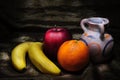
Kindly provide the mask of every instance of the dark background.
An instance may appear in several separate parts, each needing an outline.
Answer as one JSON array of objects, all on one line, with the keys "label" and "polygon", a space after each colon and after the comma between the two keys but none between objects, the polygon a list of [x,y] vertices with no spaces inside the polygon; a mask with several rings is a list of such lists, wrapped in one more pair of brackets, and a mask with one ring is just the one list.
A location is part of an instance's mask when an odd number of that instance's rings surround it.
[{"label": "dark background", "polygon": [[41,27],[43,28],[52,26],[56,25],[63,26],[79,26],[79,23],[81,19],[88,17],[96,16],[105,17],[109,19],[110,21],[110,26],[114,26],[114,28],[118,28],[116,27],[119,26],[119,17],[120,17],[119,13],[119,8],[120,2],[117,0],[118,1],[112,0],[67,0],[69,1],[63,0],[2,0],[0,3],[0,32],[4,33],[8,31],[6,30],[12,30],[16,28],[33,27]]},{"label": "dark background", "polygon": [[[120,67],[119,69],[120,63],[119,64],[120,58],[120,50],[119,46],[120,42],[119,43],[120,37],[119,35],[120,31],[119,21],[120,15],[120,11],[119,6],[120,8],[120,2],[117,0],[1,0],[0,3],[0,54],[4,54],[2,53],[4,52],[10,56],[10,52],[11,50],[17,43],[22,42],[29,40],[36,41],[42,41],[43,36],[45,31],[49,28],[53,27],[54,26],[58,27],[63,27],[68,28],[68,29],[72,34],[74,39],[79,39],[80,35],[79,34],[83,32],[80,26],[80,21],[84,18],[92,17],[94,16],[108,18],[110,22],[108,26],[109,27],[105,27],[106,32],[110,33],[113,37],[115,42],[113,53],[115,57],[111,63],[109,63],[110,70],[104,72],[100,72],[98,67],[90,65],[85,71],[82,75],[80,74],[75,75],[75,74],[69,76],[69,74],[65,75],[56,77],[53,76],[40,74],[42,76],[38,76],[38,72],[33,72],[36,74],[28,73],[27,72],[22,74],[18,73],[11,68],[10,61],[4,61],[1,57],[0,62],[1,60],[0,71],[0,75],[1,79],[0,80],[23,80],[21,79],[28,80],[71,80],[100,80],[119,80],[120,78]],[[31,77],[29,76],[33,76],[34,77]]]}]

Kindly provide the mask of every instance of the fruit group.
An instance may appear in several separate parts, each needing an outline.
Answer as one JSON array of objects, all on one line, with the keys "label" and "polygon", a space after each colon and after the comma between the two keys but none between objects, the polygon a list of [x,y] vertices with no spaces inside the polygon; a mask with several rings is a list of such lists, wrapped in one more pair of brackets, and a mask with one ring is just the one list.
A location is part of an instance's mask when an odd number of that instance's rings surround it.
[{"label": "fruit group", "polygon": [[82,69],[88,64],[89,58],[89,51],[88,47],[85,43],[80,40],[68,40],[70,41],[65,41],[60,47],[58,51],[57,60],[58,58],[58,63],[60,64],[62,68],[68,71],[78,71]]},{"label": "fruit group", "polygon": [[21,71],[25,68],[27,67],[26,60],[26,55],[28,52],[28,56],[35,67],[43,73],[58,75],[61,73],[61,69],[60,71],[59,67],[55,66],[57,65],[55,64],[43,53],[43,48],[42,50],[43,43],[41,42],[24,42],[20,44],[19,44],[13,48],[12,52],[11,53],[11,57],[13,66],[17,69],[15,70]]},{"label": "fruit group", "polygon": [[44,41],[43,39],[44,42],[43,49],[45,53],[49,58],[53,60],[57,58],[57,53],[58,49],[63,42],[68,40],[72,39],[72,35],[69,33],[67,29],[59,27],[55,27],[57,28],[51,28],[47,30],[44,36]]}]

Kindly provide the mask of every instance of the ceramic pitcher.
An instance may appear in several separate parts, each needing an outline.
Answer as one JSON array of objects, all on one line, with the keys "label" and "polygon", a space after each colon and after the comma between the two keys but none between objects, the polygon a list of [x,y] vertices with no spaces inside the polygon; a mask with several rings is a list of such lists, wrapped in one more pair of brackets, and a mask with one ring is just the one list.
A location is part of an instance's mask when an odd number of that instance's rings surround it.
[{"label": "ceramic pitcher", "polygon": [[107,61],[111,58],[112,54],[111,56],[112,53],[111,53],[113,46],[114,43],[113,38],[110,34],[106,33],[105,32],[105,24],[106,26],[109,22],[110,21],[106,18],[98,17],[92,17],[88,18],[85,18],[81,20],[80,24],[82,29],[83,29],[84,33],[82,34],[80,39],[84,41],[86,44],[87,45],[88,45],[90,52],[90,58],[92,62],[98,63],[102,63]]}]

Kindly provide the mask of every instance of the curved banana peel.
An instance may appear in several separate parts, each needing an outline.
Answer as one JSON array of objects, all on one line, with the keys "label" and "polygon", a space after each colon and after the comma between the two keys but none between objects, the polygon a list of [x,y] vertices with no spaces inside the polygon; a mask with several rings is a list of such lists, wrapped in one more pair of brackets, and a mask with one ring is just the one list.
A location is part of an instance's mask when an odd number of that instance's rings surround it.
[{"label": "curved banana peel", "polygon": [[21,43],[16,46],[12,51],[11,54],[11,58],[13,65],[16,69],[20,71],[26,68],[26,59],[25,59],[27,51],[28,51],[30,42],[23,42],[25,43]]},{"label": "curved banana peel", "polygon": [[36,67],[38,69],[42,72],[45,73],[50,74],[59,75],[61,71],[50,59],[47,58],[49,57],[45,57],[47,56],[43,53],[42,46],[43,43],[39,42],[33,42],[35,43],[31,43],[30,48],[29,46],[28,54],[31,61]]}]

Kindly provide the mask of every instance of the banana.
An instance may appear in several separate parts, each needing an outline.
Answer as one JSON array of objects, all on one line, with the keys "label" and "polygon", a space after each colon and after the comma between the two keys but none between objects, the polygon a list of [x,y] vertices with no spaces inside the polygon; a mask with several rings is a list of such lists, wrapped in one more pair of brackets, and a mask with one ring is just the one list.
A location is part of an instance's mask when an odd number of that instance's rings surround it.
[{"label": "banana", "polygon": [[16,69],[20,71],[26,68],[26,61],[25,57],[29,47],[30,42],[24,42],[19,44],[14,48],[13,49],[11,53],[11,58],[13,65]]},{"label": "banana", "polygon": [[43,73],[51,74],[58,75],[60,74],[61,70],[47,57],[46,56],[43,51],[42,48],[43,43],[41,42],[33,42],[35,43],[31,43],[29,48],[28,51],[28,55],[31,61],[35,67]]}]

